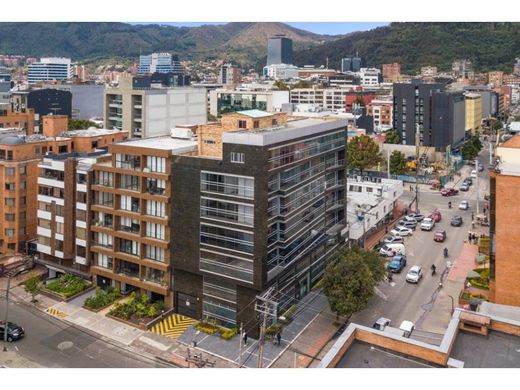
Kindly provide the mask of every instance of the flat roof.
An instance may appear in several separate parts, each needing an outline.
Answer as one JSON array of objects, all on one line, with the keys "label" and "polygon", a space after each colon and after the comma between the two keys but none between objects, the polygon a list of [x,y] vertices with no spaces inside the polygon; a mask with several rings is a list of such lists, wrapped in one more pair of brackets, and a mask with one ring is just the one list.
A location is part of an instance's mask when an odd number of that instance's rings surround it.
[{"label": "flat roof", "polygon": [[240,114],[248,116],[254,118],[260,118],[273,116],[273,114],[271,113],[267,113],[267,112],[255,109],[251,109],[253,110],[248,110],[238,111],[237,114]]},{"label": "flat roof", "polygon": [[105,135],[109,135],[123,133],[128,133],[128,131],[116,130],[112,129],[108,129],[88,128],[90,129],[78,130],[70,130],[62,133],[61,135],[65,135],[68,137],[88,137]]},{"label": "flat roof", "polygon": [[342,119],[325,121],[317,119],[310,119],[295,120],[289,122],[284,126],[274,127],[265,129],[249,130],[223,133],[222,139],[224,143],[253,145],[256,146],[264,146],[288,141],[299,138],[330,131],[342,129],[346,131],[346,127],[348,123],[347,119]]},{"label": "flat roof", "polygon": [[335,367],[336,368],[435,368],[438,367],[430,363],[421,361],[418,359],[391,351],[356,340],[348,349],[347,351]]},{"label": "flat roof", "polygon": [[463,332],[459,332],[456,338],[450,357],[464,362],[464,368],[516,368],[520,367],[520,337],[513,335],[490,330],[487,337],[471,333]]},{"label": "flat roof", "polygon": [[170,150],[175,153],[180,153],[192,151],[197,149],[198,142],[190,139],[184,139],[174,138],[167,136],[163,136],[159,137],[156,137],[140,139],[134,139],[121,142],[116,145],[147,148],[163,150]]}]

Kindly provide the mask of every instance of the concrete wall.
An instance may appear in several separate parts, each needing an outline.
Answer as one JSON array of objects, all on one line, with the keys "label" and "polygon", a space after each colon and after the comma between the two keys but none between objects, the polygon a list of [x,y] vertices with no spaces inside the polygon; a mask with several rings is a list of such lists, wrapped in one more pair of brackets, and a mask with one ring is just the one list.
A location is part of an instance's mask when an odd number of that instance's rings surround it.
[{"label": "concrete wall", "polygon": [[[390,156],[394,150],[400,151],[400,152],[404,153],[405,157],[411,156],[415,157],[416,151],[416,147],[413,145],[388,144],[381,144],[381,151],[385,160],[389,150]],[[437,157],[436,152],[434,147],[421,147],[421,153],[426,153],[430,161],[435,161]]]}]

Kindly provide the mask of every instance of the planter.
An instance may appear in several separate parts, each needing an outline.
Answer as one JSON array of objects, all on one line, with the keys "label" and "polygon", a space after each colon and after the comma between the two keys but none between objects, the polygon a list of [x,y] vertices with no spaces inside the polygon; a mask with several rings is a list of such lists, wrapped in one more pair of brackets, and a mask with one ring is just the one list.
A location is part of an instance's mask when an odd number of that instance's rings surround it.
[{"label": "planter", "polygon": [[111,303],[99,308],[91,308],[87,306],[83,305],[82,308],[92,312],[97,313],[111,306],[122,299],[126,297],[122,296]]},{"label": "planter", "polygon": [[57,300],[63,302],[68,302],[94,289],[95,287],[91,285],[91,286],[69,297],[66,297],[61,294],[55,292],[51,290],[49,290],[44,287],[43,286],[39,293],[43,295]]}]

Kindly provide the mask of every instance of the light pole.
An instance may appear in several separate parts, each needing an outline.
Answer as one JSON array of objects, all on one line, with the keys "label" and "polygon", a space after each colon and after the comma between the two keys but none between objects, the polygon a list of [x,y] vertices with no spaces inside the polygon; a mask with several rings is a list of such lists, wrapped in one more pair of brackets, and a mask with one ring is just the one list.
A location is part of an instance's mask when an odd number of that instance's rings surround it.
[{"label": "light pole", "polygon": [[3,351],[6,352],[7,350],[8,328],[9,330],[8,323],[8,319],[9,299],[10,279],[10,276],[8,275],[7,283],[6,296],[6,309],[5,313],[4,330],[4,342]]}]

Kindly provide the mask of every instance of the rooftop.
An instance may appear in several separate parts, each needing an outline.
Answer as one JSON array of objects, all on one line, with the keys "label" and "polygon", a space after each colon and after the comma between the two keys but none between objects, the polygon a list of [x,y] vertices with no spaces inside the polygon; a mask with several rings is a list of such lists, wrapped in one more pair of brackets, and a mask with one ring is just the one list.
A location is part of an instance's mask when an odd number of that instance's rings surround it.
[{"label": "rooftop", "polygon": [[196,140],[186,139],[173,138],[168,136],[162,136],[160,137],[156,137],[140,139],[136,139],[124,141],[118,144],[119,145],[164,150],[170,150],[175,153],[189,152],[197,149],[198,144]]},{"label": "rooftop", "polygon": [[119,130],[109,129],[100,129],[92,127],[91,128],[83,130],[72,130],[64,132],[63,131],[60,135],[64,137],[89,137],[105,135],[117,134],[123,132]]},{"label": "rooftop", "polygon": [[520,148],[520,135],[516,135],[505,142],[498,147],[511,148]]},{"label": "rooftop", "polygon": [[251,109],[253,110],[249,110],[239,111],[236,113],[248,116],[252,118],[258,118],[269,117],[273,115],[272,113],[267,113],[267,112],[255,109]]}]

